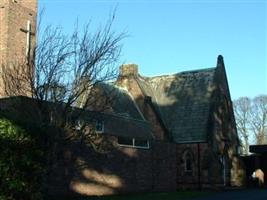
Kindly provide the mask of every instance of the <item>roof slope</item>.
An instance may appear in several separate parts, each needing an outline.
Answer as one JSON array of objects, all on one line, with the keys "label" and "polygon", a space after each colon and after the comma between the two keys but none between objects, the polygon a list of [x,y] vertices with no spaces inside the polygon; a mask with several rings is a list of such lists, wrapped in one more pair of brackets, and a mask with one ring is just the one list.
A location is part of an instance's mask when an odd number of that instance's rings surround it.
[{"label": "roof slope", "polygon": [[137,80],[145,95],[151,96],[153,104],[154,104],[159,114],[168,130],[172,135],[174,142],[178,143],[197,142],[206,141],[207,127],[209,116],[209,112],[211,104],[211,97],[215,84],[213,82],[216,68],[209,68],[200,70],[183,72],[172,75],[159,76],[150,78],[138,76]]},{"label": "roof slope", "polygon": [[[148,140],[154,138],[150,125],[147,121],[134,119],[130,117],[122,116],[118,115],[115,113],[96,112],[96,111],[83,110],[78,108],[76,108],[73,112],[73,118],[76,119],[76,118],[84,123],[88,124],[93,123],[97,120],[103,120],[104,124],[104,134],[122,137],[129,138],[135,138]],[[74,119],[72,123],[75,123]]]},{"label": "roof slope", "polygon": [[111,98],[112,109],[114,114],[139,120],[145,120],[142,115],[135,103],[135,102],[128,91],[120,87],[119,87],[112,83],[108,84],[109,83],[100,83],[99,86],[101,87],[105,94],[103,95],[108,96]]},{"label": "roof slope", "polygon": [[113,84],[102,83],[98,85],[103,89],[104,95],[111,96],[112,113],[98,113],[99,116],[104,119],[105,123],[105,133],[107,134],[119,136],[124,137],[128,137],[146,139],[151,139],[154,137],[151,131],[151,127],[148,121],[145,120],[143,116],[135,102],[128,91],[124,89]]},{"label": "roof slope", "polygon": [[[68,118],[68,123],[73,123],[73,127],[77,121],[81,121],[87,124],[91,124],[95,122],[95,120],[104,120],[104,134],[123,137],[137,138],[146,140],[151,139],[154,137],[151,131],[150,124],[146,121],[142,119],[141,120],[132,118],[131,116],[127,116],[119,115],[115,113],[107,113],[87,110],[76,107],[72,107],[70,114]],[[34,127],[36,126],[39,127],[42,121],[44,116],[43,115],[41,120],[40,118],[38,110],[37,100],[29,97],[19,96],[14,97],[0,98],[0,114],[10,119],[15,120],[19,120],[20,123]],[[45,106],[59,106],[51,102],[43,102]],[[64,104],[60,104],[60,107],[57,108],[59,112],[62,105]]]},{"label": "roof slope", "polygon": [[128,117],[119,116],[115,114],[110,114],[102,113],[102,116],[105,122],[105,132],[106,134],[118,136],[127,138],[146,139],[146,140],[155,138],[154,137],[152,132],[150,124],[146,121],[142,120],[138,120]]}]

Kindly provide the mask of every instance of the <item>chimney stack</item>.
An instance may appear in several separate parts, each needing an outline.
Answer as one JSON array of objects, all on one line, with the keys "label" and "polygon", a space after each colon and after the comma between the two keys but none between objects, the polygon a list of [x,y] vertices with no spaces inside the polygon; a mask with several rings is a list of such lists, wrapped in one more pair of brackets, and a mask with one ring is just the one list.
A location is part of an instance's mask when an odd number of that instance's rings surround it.
[{"label": "chimney stack", "polygon": [[138,76],[138,65],[134,64],[125,64],[121,66],[120,67],[120,77],[129,77],[133,76],[134,77]]}]

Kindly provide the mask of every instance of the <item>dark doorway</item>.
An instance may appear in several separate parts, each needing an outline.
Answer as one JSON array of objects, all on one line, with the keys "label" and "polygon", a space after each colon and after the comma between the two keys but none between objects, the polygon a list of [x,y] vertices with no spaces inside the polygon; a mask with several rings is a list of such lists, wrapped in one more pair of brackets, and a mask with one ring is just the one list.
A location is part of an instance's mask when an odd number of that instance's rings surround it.
[{"label": "dark doorway", "polygon": [[264,182],[265,188],[267,185],[267,145],[251,145],[249,148],[251,153],[253,153],[251,161],[250,166],[251,166],[253,171],[257,169],[261,169],[263,171],[264,175]]}]

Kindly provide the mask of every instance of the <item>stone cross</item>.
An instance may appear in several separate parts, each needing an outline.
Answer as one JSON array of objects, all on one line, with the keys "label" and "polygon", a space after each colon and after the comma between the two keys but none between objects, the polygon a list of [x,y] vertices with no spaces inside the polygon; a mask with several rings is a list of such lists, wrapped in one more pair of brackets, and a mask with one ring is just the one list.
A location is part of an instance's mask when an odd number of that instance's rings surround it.
[{"label": "stone cross", "polygon": [[27,63],[28,65],[30,61],[31,43],[31,36],[36,34],[32,32],[31,29],[31,23],[29,19],[27,22],[27,29],[25,29],[21,28],[20,30],[25,33],[26,33],[26,55]]}]

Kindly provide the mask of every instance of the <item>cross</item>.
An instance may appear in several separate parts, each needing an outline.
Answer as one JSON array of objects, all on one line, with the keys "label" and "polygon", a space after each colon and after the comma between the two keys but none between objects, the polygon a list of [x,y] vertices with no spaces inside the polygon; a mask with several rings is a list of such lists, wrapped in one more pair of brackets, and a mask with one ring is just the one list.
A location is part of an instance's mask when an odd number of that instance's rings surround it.
[{"label": "cross", "polygon": [[30,58],[31,46],[31,36],[36,34],[32,32],[31,29],[31,23],[29,19],[27,22],[27,29],[25,29],[21,28],[20,30],[25,33],[27,34],[26,37],[26,42],[27,40],[26,47],[26,54],[27,64],[31,63],[30,62]]}]

